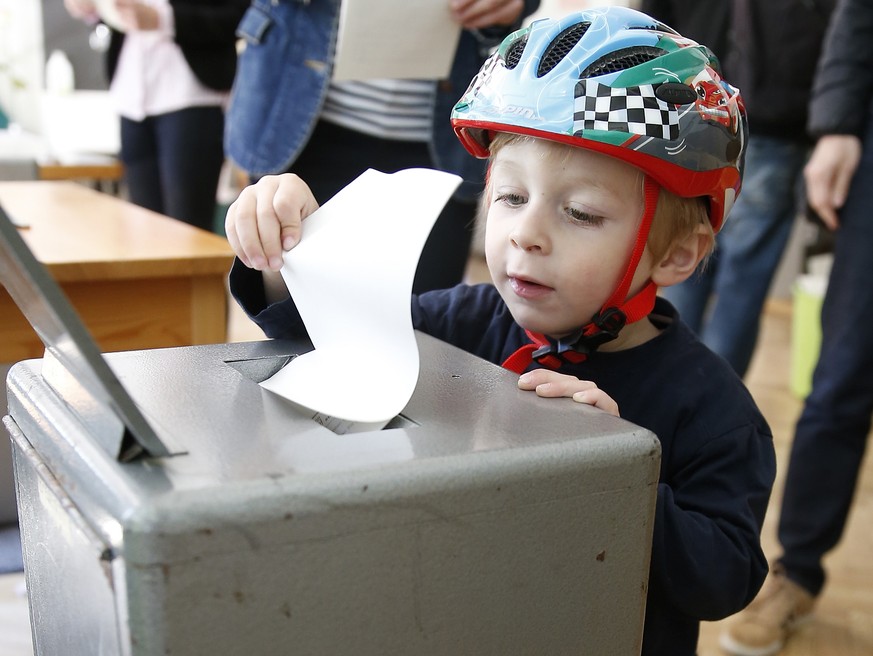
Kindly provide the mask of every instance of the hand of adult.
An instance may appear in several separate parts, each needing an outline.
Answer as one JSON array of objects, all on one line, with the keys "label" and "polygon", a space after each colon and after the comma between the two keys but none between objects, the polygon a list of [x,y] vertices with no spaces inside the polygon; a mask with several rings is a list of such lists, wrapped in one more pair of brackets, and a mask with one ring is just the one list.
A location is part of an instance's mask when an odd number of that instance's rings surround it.
[{"label": "hand of adult", "polygon": [[64,5],[70,15],[75,19],[90,21],[98,19],[97,11],[94,3],[90,0],[64,0]]},{"label": "hand of adult", "polygon": [[136,0],[116,0],[116,6],[121,21],[127,31],[152,31],[157,30],[160,26],[160,16],[158,12],[154,7]]},{"label": "hand of adult", "polygon": [[449,7],[455,20],[463,27],[467,29],[479,29],[494,26],[504,26],[511,25],[517,21],[521,15],[524,7],[523,0],[449,0]]},{"label": "hand of adult", "polygon": [[862,148],[861,140],[853,135],[834,135],[824,135],[819,139],[811,156],[804,170],[808,202],[830,229],[835,230],[839,225],[838,211],[845,202],[852,179],[860,161]]}]

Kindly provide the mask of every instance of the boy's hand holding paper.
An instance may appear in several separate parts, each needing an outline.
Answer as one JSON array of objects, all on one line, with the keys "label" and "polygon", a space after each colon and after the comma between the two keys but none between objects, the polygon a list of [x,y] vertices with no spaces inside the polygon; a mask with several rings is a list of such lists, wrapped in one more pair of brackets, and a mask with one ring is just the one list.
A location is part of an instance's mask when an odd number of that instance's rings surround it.
[{"label": "boy's hand holding paper", "polygon": [[320,415],[339,420],[348,431],[381,428],[404,408],[412,394],[418,379],[419,357],[410,314],[412,284],[421,250],[441,209],[460,182],[459,176],[428,169],[410,169],[389,175],[369,170],[303,221],[301,243],[284,255],[283,277],[311,338],[315,350],[298,357],[261,385]]}]

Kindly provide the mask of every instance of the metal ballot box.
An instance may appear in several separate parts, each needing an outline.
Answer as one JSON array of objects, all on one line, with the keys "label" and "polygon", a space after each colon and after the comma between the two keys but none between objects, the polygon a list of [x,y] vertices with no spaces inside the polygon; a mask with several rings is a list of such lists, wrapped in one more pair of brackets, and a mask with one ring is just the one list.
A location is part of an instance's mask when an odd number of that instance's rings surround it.
[{"label": "metal ballot box", "polygon": [[[416,391],[404,411],[385,430],[338,435],[256,384],[310,344],[273,341],[136,351],[95,356],[69,315],[49,293],[43,303],[57,312],[27,314],[48,345],[45,358],[17,363],[7,377],[9,414],[3,421],[11,437],[34,644],[37,654],[204,655],[422,655],[639,654],[644,614],[660,448],[652,433],[568,399],[544,399],[517,389],[515,375],[425,335],[418,335],[422,367]],[[12,275],[11,288],[48,285],[39,272]],[[344,388],[338,371],[337,393],[355,393]],[[390,384],[373,371],[373,384]]]}]

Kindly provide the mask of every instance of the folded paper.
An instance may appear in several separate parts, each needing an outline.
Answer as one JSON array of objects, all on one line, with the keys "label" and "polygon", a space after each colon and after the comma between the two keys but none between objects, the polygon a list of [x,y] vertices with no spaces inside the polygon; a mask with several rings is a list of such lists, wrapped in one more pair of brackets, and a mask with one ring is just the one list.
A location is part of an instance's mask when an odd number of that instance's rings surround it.
[{"label": "folded paper", "polygon": [[445,79],[449,74],[462,28],[453,20],[446,0],[381,0],[377,3],[370,0],[342,0],[333,72],[333,80],[365,80],[374,78],[433,79]]},{"label": "folded paper", "polygon": [[428,169],[410,169],[391,174],[368,170],[303,222],[301,242],[284,255],[283,277],[313,343],[314,350],[291,360],[284,368],[260,385],[311,411],[316,419],[339,433],[381,428],[400,413],[408,402],[417,384],[420,359],[411,320],[410,303],[413,280],[422,248],[442,208],[462,180],[456,175]]}]

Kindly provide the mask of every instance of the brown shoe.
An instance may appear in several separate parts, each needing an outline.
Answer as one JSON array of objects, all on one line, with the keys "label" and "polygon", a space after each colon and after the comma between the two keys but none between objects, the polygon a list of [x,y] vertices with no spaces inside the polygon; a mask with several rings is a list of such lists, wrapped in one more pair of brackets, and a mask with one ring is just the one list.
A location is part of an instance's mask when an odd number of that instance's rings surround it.
[{"label": "brown shoe", "polygon": [[734,656],[771,656],[781,650],[787,638],[794,628],[811,614],[815,600],[812,594],[786,577],[780,569],[773,569],[759,594],[746,609],[737,614],[720,637],[720,645],[723,651]]}]

